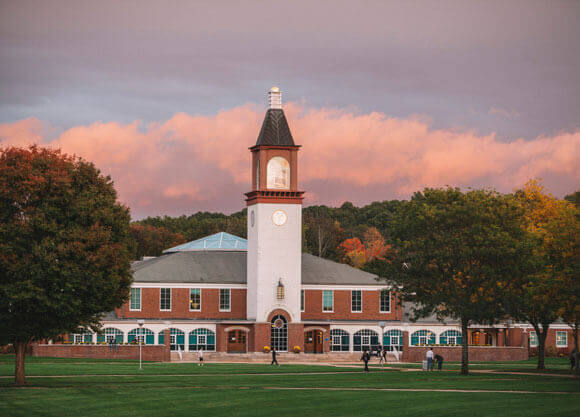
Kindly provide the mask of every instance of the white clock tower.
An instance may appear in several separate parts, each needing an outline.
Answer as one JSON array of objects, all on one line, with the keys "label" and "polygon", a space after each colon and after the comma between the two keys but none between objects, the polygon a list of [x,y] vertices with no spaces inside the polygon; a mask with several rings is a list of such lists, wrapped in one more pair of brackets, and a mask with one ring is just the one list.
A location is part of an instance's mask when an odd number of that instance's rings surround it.
[{"label": "white clock tower", "polygon": [[[269,92],[269,106],[256,144],[250,148],[252,155],[252,191],[246,193],[248,217],[247,286],[247,319],[262,323],[269,322],[274,311],[280,319],[293,323],[300,322],[302,207],[303,191],[298,191],[297,180],[297,157],[299,146],[295,145],[281,105],[281,90],[274,86]],[[279,320],[276,325],[282,325]]]}]

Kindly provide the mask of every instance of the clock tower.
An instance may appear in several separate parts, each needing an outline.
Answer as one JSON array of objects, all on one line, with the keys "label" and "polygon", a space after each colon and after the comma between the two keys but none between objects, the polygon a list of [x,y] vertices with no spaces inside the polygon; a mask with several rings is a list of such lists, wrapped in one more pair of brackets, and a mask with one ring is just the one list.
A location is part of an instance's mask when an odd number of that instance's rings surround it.
[{"label": "clock tower", "polygon": [[269,91],[269,108],[266,113],[256,144],[250,148],[252,156],[252,191],[246,193],[248,223],[247,280],[247,319],[262,323],[271,322],[273,315],[279,319],[272,326],[283,326],[282,320],[295,323],[300,321],[301,270],[302,207],[303,191],[298,190],[297,156],[300,147],[295,144],[282,108],[281,93],[280,88],[274,87]]}]

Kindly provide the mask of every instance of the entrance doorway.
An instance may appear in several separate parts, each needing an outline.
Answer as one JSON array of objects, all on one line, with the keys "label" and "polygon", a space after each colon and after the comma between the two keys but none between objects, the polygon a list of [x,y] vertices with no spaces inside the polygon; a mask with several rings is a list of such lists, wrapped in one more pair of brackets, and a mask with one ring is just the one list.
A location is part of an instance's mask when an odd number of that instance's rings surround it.
[{"label": "entrance doorway", "polygon": [[305,353],[323,353],[323,332],[320,330],[311,330],[305,332],[304,349]]},{"label": "entrance doorway", "polygon": [[233,330],[228,333],[227,353],[244,353],[247,351],[246,342],[246,332],[239,330]]}]

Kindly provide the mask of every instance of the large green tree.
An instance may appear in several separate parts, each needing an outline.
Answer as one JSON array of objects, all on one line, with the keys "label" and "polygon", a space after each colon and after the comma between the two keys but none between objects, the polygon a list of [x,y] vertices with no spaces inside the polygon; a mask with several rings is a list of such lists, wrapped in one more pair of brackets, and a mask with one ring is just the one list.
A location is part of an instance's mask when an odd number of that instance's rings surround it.
[{"label": "large green tree", "polygon": [[426,189],[422,192],[415,193],[410,202],[401,207],[396,227],[392,232],[396,239],[395,250],[390,252],[390,263],[386,261],[370,264],[367,269],[392,278],[393,283],[401,289],[403,299],[414,304],[413,314],[415,319],[435,314],[439,320],[454,319],[460,322],[462,330],[462,374],[468,374],[468,328],[470,324],[492,322],[504,316],[502,298],[504,290],[528,266],[529,250],[525,242],[525,232],[521,227],[522,210],[514,201],[513,197],[488,190],[475,190],[464,193],[455,188],[441,189]]},{"label": "large green tree", "polygon": [[103,176],[93,164],[78,158],[62,154],[58,151],[34,147],[25,149],[11,147],[0,149],[0,343],[13,343],[16,352],[15,381],[18,386],[25,383],[25,350],[30,341],[50,338],[82,328],[97,327],[102,314],[122,305],[127,299],[131,283],[129,243],[131,238],[129,228],[130,217],[128,209],[117,202],[117,195],[110,178]]}]

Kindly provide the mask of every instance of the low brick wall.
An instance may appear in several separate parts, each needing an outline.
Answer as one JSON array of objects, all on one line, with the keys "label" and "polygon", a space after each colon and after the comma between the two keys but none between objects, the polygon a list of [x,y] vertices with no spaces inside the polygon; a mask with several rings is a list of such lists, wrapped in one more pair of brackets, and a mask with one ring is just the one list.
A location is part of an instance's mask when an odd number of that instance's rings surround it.
[{"label": "low brick wall", "polygon": [[[528,350],[524,347],[501,347],[479,346],[469,346],[469,361],[516,361],[528,359]],[[426,358],[426,352],[431,348],[427,347],[412,347],[405,347],[402,360],[406,362],[420,362]],[[445,361],[461,361],[461,347],[441,347],[433,346],[434,353],[442,356]]]},{"label": "low brick wall", "polygon": [[[117,350],[111,350],[109,345],[44,344],[32,344],[32,356],[58,357],[81,358],[112,359],[139,359],[139,345],[117,345]],[[171,359],[169,345],[142,345],[142,359],[148,361],[169,362]]]}]

